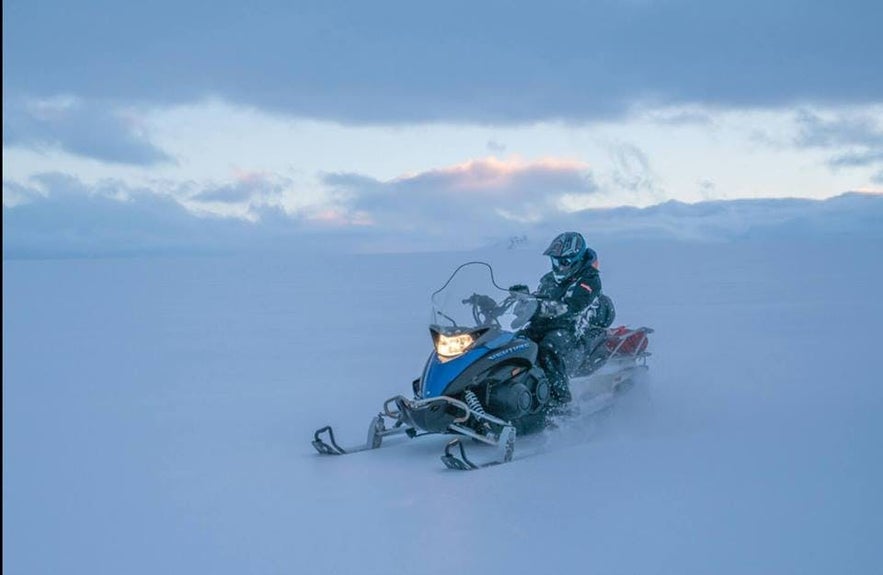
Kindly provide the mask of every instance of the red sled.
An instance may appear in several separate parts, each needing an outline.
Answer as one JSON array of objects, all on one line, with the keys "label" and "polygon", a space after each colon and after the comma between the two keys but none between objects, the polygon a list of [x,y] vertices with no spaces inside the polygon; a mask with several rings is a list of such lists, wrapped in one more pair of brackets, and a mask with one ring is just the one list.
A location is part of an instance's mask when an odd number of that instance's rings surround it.
[{"label": "red sled", "polygon": [[608,328],[607,333],[607,339],[605,343],[610,356],[639,356],[650,355],[646,351],[648,344],[648,334],[654,331],[650,328],[644,327],[633,329],[623,326],[619,326],[615,328]]}]

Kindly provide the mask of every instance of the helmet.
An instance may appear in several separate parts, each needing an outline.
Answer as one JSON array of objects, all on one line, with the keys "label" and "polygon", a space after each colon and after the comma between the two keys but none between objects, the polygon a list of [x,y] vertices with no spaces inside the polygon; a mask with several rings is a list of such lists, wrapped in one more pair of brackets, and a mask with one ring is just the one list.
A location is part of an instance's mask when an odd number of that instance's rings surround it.
[{"label": "helmet", "polygon": [[566,232],[557,236],[543,253],[551,258],[553,272],[555,279],[559,282],[569,277],[582,266],[583,260],[587,251],[587,245],[582,235],[576,232]]}]

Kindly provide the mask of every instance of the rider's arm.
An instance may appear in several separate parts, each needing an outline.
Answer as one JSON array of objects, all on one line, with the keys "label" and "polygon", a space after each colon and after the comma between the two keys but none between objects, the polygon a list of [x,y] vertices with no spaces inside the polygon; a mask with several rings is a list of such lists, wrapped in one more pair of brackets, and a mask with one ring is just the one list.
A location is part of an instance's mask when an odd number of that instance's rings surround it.
[{"label": "rider's arm", "polygon": [[601,281],[598,273],[585,274],[576,281],[572,289],[568,291],[568,295],[563,299],[568,308],[568,313],[579,314],[589,307],[601,293]]}]

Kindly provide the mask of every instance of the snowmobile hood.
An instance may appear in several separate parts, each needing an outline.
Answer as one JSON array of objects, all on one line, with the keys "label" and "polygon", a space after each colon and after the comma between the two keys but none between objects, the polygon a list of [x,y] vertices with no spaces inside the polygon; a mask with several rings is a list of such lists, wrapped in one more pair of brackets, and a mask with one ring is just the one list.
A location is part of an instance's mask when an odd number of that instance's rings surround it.
[{"label": "snowmobile hood", "polygon": [[432,353],[427,363],[422,380],[422,399],[443,396],[451,383],[473,364],[492,350],[505,345],[514,339],[514,335],[510,333],[502,333],[491,341],[470,350],[458,357],[442,362],[436,353]]}]

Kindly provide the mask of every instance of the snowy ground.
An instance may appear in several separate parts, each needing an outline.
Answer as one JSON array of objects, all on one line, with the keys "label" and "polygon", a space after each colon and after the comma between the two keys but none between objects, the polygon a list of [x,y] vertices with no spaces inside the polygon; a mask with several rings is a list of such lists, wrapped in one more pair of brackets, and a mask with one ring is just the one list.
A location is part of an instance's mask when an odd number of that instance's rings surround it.
[{"label": "snowy ground", "polygon": [[535,282],[547,264],[534,250],[377,256],[3,261],[3,568],[10,575],[60,574],[425,573],[873,573],[883,568],[883,379],[877,357],[883,314],[883,243],[878,239],[819,240],[710,243],[643,242],[599,244],[605,288],[617,301],[618,323],[654,326],[650,376],[610,413],[566,428],[552,438],[549,453],[474,473],[450,472],[437,460],[444,440],[422,439],[396,448],[341,458],[319,458],[308,443],[313,429],[332,422],[346,442],[359,441],[384,398],[408,391],[428,352],[428,295],[463,260],[479,258],[493,262],[502,283]]}]

